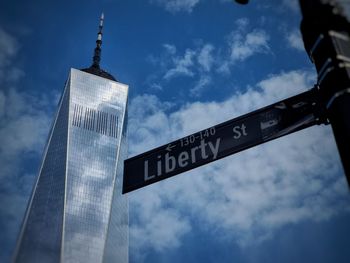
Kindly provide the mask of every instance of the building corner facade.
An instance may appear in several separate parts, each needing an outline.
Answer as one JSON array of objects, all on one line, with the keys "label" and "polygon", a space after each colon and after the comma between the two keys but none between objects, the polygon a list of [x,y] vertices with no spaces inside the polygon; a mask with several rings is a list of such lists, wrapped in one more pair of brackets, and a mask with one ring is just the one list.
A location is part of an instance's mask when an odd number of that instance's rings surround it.
[{"label": "building corner facade", "polygon": [[103,77],[80,70],[71,69],[47,143],[40,171],[25,216],[15,252],[14,262],[128,262],[128,200],[122,194],[122,182],[123,162],[127,154],[127,126],[126,122],[127,108],[128,86],[109,78]]}]

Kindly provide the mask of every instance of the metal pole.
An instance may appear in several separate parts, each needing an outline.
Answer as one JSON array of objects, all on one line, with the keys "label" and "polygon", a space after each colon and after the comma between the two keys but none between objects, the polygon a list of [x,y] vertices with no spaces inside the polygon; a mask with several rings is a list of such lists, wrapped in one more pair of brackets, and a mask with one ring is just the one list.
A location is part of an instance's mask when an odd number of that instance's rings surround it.
[{"label": "metal pole", "polygon": [[339,3],[329,0],[300,0],[300,5],[303,17],[301,28],[305,48],[317,70],[318,76],[318,81],[317,86],[319,90],[320,101],[326,110],[326,117],[330,122],[332,127],[347,180],[350,187],[350,33],[350,23],[342,11],[342,7]]}]

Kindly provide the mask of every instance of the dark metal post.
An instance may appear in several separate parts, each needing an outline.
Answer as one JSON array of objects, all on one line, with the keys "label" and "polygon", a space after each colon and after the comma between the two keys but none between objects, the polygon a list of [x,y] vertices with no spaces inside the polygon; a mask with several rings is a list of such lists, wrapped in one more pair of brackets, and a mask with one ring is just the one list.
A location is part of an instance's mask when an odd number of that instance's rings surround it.
[{"label": "dark metal post", "polygon": [[337,145],[349,186],[350,186],[350,24],[342,10],[342,6],[334,1],[330,0],[300,0],[300,5],[303,17],[301,24],[301,30],[306,51],[307,51],[317,70],[318,76],[318,81],[317,85],[321,102],[326,108],[326,117],[331,123]]}]

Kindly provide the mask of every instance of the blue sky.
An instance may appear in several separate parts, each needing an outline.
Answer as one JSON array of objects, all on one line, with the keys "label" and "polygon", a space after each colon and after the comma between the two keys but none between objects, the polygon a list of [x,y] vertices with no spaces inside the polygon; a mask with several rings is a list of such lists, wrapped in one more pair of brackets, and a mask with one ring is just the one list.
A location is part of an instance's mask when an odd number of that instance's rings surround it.
[{"label": "blue sky", "polygon": [[[8,262],[38,169],[43,148],[57,103],[70,68],[85,68],[91,63],[100,12],[106,13],[102,53],[102,67],[113,74],[119,81],[130,85],[129,110],[129,152],[132,156],[188,134],[232,118],[311,88],[316,78],[314,68],[305,53],[299,34],[300,16],[296,0],[252,1],[248,6],[240,6],[228,0],[156,0],[48,1],[40,0],[26,1],[14,0],[0,3],[0,236],[0,262]],[[316,126],[276,140],[134,192],[129,194],[130,206],[130,262],[346,262],[350,255],[348,247],[350,232],[350,195],[330,127]]]}]

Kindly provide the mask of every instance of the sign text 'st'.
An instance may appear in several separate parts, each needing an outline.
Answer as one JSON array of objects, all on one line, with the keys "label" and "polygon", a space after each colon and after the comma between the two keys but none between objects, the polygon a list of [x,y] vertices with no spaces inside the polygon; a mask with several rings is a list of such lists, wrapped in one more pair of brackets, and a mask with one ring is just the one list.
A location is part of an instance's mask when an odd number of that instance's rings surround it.
[{"label": "sign text 'st'", "polygon": [[124,170],[123,193],[126,193],[186,171],[243,150],[262,143],[310,126],[315,124],[315,120],[312,109],[311,90],[250,113],[217,125],[203,130],[129,159],[124,162]]}]

